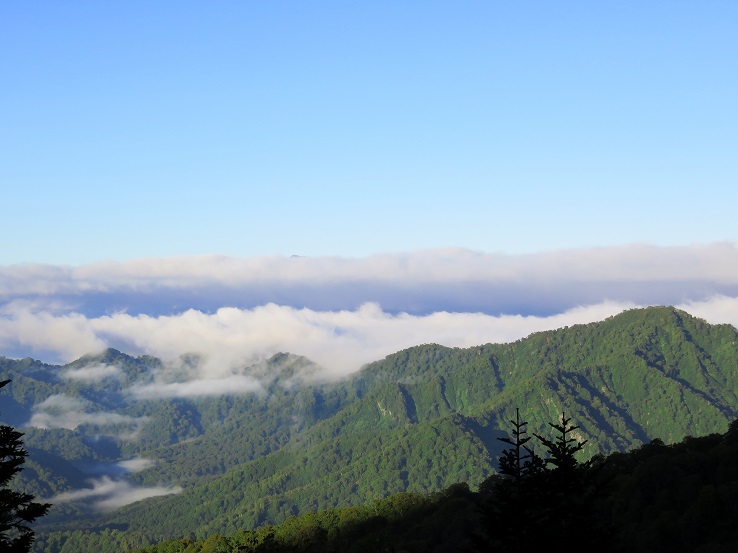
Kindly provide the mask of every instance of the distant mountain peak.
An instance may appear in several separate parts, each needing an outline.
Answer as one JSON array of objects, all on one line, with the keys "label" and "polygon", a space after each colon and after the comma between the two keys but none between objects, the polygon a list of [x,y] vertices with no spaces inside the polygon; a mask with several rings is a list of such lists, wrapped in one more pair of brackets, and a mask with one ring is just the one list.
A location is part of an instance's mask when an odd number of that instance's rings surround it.
[{"label": "distant mountain peak", "polygon": [[67,365],[71,366],[88,365],[92,363],[109,364],[114,364],[117,362],[129,362],[134,360],[135,358],[116,349],[108,347],[101,352],[92,354],[86,354]]}]

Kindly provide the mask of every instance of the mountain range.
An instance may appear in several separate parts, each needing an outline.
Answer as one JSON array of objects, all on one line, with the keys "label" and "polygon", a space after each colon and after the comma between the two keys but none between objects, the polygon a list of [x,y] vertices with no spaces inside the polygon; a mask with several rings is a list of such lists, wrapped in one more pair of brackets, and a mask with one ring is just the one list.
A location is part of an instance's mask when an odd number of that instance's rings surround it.
[{"label": "mountain range", "polygon": [[585,457],[628,450],[656,439],[669,443],[726,430],[738,416],[738,333],[731,325],[712,325],[672,307],[654,307],[627,311],[603,321],[538,333],[509,344],[487,344],[465,349],[426,344],[392,354],[339,381],[325,382],[311,360],[285,352],[238,368],[222,382],[233,382],[233,393],[204,394],[190,378],[201,360],[195,354],[169,364],[150,356],[132,357],[112,349],[58,367],[33,360],[0,358],[0,378],[13,380],[0,397],[2,421],[22,429],[29,458],[14,486],[55,504],[37,527],[36,551],[93,551],[103,535],[111,543],[133,548],[163,539],[234,532],[283,521],[293,515],[334,507],[368,504],[398,492],[432,493],[462,481],[476,487],[492,473],[516,408],[524,415],[532,432],[544,434],[563,412],[576,423]]}]

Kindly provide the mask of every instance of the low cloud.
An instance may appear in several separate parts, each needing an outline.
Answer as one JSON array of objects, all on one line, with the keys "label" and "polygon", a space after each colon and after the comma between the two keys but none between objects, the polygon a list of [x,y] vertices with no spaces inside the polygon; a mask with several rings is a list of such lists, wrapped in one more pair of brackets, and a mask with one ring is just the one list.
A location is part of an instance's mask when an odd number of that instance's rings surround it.
[{"label": "low cloud", "polygon": [[79,381],[89,383],[98,383],[108,378],[120,379],[123,375],[120,368],[112,365],[100,364],[94,364],[85,367],[74,369],[69,369],[62,372],[60,376],[64,379]]},{"label": "low cloud", "polygon": [[237,395],[254,392],[259,393],[265,391],[259,381],[252,377],[236,375],[226,378],[203,379],[184,382],[168,383],[155,383],[143,385],[135,385],[129,390],[136,399],[149,399],[173,397],[199,397],[217,395]]},{"label": "low cloud", "polygon": [[[243,372],[246,366],[276,353],[286,351],[304,355],[322,367],[321,378],[339,378],[359,369],[362,365],[404,348],[424,343],[434,343],[454,347],[466,347],[487,343],[502,343],[517,340],[535,332],[601,320],[638,305],[633,303],[604,302],[594,305],[577,307],[552,316],[509,315],[493,316],[480,313],[456,313],[440,312],[422,316],[386,313],[377,304],[366,304],[353,311],[325,312],[271,305],[249,310],[223,308],[212,314],[190,311],[174,316],[148,317],[122,314],[87,320],[88,329],[82,331],[110,339],[131,353],[148,353],[171,361],[191,350],[201,354],[201,361],[185,368],[174,361],[159,371],[154,382],[134,386],[130,391],[137,398],[171,397],[189,397],[228,393],[260,392],[261,388],[257,378]],[[103,413],[86,413],[81,405],[68,403],[76,400],[54,396],[39,406],[31,422],[35,425],[63,425],[68,428],[87,422],[98,424],[132,422]],[[709,321],[738,324],[736,298],[717,296],[707,300],[680,305],[684,309]]]},{"label": "low cloud", "polygon": [[57,313],[38,310],[30,307],[23,302],[13,302],[0,311],[0,348],[6,351],[16,349],[29,355],[39,353],[69,360],[75,359],[87,353],[102,351],[106,346],[105,340],[97,336],[89,324],[89,320],[85,315],[78,313]]},{"label": "low cloud", "polygon": [[693,315],[704,319],[712,324],[730,324],[738,329],[738,297],[713,296],[704,300],[698,301],[690,301],[677,305],[677,307]]},{"label": "low cloud", "polygon": [[156,464],[156,461],[149,459],[141,458],[137,458],[139,457],[130,459],[119,462],[115,464],[126,473],[135,473],[140,472],[152,467]]},{"label": "low cloud", "polygon": [[181,493],[182,487],[166,487],[162,486],[148,487],[135,486],[123,480],[116,480],[107,476],[101,478],[88,480],[93,487],[70,491],[59,494],[49,499],[52,504],[67,503],[71,502],[87,504],[95,510],[110,511],[146,498]]},{"label": "low cloud", "polygon": [[87,412],[91,407],[90,402],[61,394],[55,394],[47,398],[41,403],[34,406],[32,416],[27,426],[42,428],[63,428],[72,430],[83,424],[90,424],[99,427],[125,427],[129,431],[138,427],[147,420],[142,417],[138,418],[107,412]]},{"label": "low cloud", "polygon": [[[86,326],[80,330],[82,336],[92,334],[132,354],[147,353],[172,362],[156,374],[156,382],[132,387],[131,392],[139,398],[207,395],[260,391],[259,382],[241,370],[245,367],[278,352],[291,352],[305,356],[324,368],[323,378],[337,378],[358,370],[362,365],[404,348],[424,343],[437,343],[448,346],[465,347],[491,342],[509,342],[526,336],[533,332],[606,318],[634,305],[629,303],[605,302],[596,305],[574,308],[560,314],[545,317],[516,315],[493,316],[480,313],[459,313],[439,312],[421,316],[386,313],[378,304],[365,304],[353,311],[324,312],[270,304],[253,309],[222,308],[211,314],[190,310],[179,315],[153,317],[119,314],[86,320]],[[95,416],[103,420],[105,416],[82,413],[78,405],[54,414],[60,422],[69,425],[92,421]],[[184,368],[175,360],[186,352],[196,352],[202,356],[200,362]],[[43,403],[32,422],[51,424],[53,419]]]}]

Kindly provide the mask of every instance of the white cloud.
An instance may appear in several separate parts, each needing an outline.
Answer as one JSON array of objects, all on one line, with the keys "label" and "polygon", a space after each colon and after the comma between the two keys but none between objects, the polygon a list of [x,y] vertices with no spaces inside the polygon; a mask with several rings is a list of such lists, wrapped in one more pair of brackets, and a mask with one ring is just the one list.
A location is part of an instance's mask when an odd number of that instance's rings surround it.
[{"label": "white cloud", "polygon": [[[125,343],[132,352],[144,352],[170,360],[190,350],[203,354],[203,362],[187,368],[174,363],[158,372],[154,383],[133,387],[131,393],[140,398],[209,395],[213,394],[257,392],[261,389],[258,380],[242,371],[248,364],[281,351],[303,354],[324,368],[321,378],[340,377],[359,369],[362,365],[404,348],[423,343],[437,343],[448,346],[465,347],[491,342],[508,342],[522,338],[534,332],[603,319],[637,305],[632,303],[604,302],[594,305],[577,307],[552,316],[490,315],[479,313],[456,313],[440,312],[422,316],[386,313],[377,304],[366,304],[353,311],[324,312],[273,305],[247,310],[224,308],[210,315],[189,310],[181,315],[154,317],[120,314],[87,320],[83,335],[90,333]],[[99,424],[121,422],[103,413],[83,413],[82,406],[74,405],[51,412],[51,400],[62,402],[58,395],[39,406],[31,422],[35,424],[75,426],[84,422]],[[724,322],[734,311],[736,298],[715,297],[708,301],[683,306],[709,321]]]},{"label": "white cloud", "polygon": [[[7,306],[24,305],[27,309],[48,312],[65,309],[93,317],[120,311],[153,315],[181,313],[189,308],[209,312],[225,306],[251,308],[270,303],[328,311],[355,309],[363,303],[375,302],[391,313],[429,314],[436,311],[501,313],[548,314],[608,300],[666,304],[704,299],[714,294],[738,296],[738,243],[725,243],[674,247],[660,247],[644,245],[568,250],[514,256],[457,249],[435,250],[361,258],[317,257],[290,258],[282,257],[235,258],[216,256],[136,260],[118,263],[109,262],[77,267],[26,265],[0,267],[0,301]],[[33,346],[32,329],[26,339],[29,346]]]},{"label": "white cloud", "polygon": [[712,324],[730,324],[738,329],[738,297],[728,297],[717,295],[701,301],[689,301],[679,305],[677,307],[693,315],[704,319]]},{"label": "white cloud", "polygon": [[190,288],[208,284],[238,287],[277,281],[295,283],[410,280],[414,282],[495,281],[521,278],[540,280],[630,281],[663,280],[671,281],[702,280],[736,284],[738,280],[738,243],[726,242],[676,247],[662,247],[638,244],[615,247],[565,250],[523,255],[508,255],[479,252],[457,248],[430,250],[401,254],[376,255],[362,258],[322,257],[271,257],[237,258],[212,255],[162,259],[151,258],[120,262],[108,262],[75,267],[28,264],[0,268],[0,298],[28,294],[49,295],[102,292],[120,288],[138,291],[166,288]]},{"label": "white cloud", "polygon": [[145,422],[146,418],[136,418],[109,412],[86,412],[91,407],[89,402],[61,394],[57,394],[48,397],[41,403],[34,406],[33,413],[28,426],[40,428],[59,428],[74,429],[83,424],[90,424],[102,427],[113,426],[137,427]]},{"label": "white cloud", "polygon": [[65,379],[73,380],[92,383],[98,383],[107,378],[114,378],[118,379],[122,376],[122,372],[120,368],[112,365],[100,364],[95,364],[75,369],[69,369],[62,372],[61,377]]},{"label": "white cloud", "polygon": [[124,480],[115,480],[107,476],[101,478],[89,480],[93,487],[61,493],[48,500],[53,504],[72,502],[89,502],[93,508],[101,510],[108,511],[151,497],[181,493],[182,487],[166,487],[162,486],[150,487],[144,487],[134,486]]},{"label": "white cloud", "polygon": [[[147,385],[140,384],[131,390],[136,397],[167,397],[260,391],[258,383],[244,368],[279,351],[304,355],[324,368],[315,378],[337,378],[359,369],[361,365],[413,345],[432,342],[457,347],[516,340],[537,331],[600,320],[634,306],[677,305],[711,322],[738,323],[738,244],[726,243],[667,248],[640,245],[510,256],[451,249],[353,259],[271,257],[243,259],[212,256],[99,264],[80,267],[13,266],[0,271],[0,353],[43,354],[46,361],[68,361],[111,345],[130,354],[152,354],[168,362]],[[115,376],[115,369],[100,366],[66,371],[66,377],[92,381]],[[67,426],[104,415],[77,411],[59,418]],[[176,360],[187,352],[202,354],[202,362],[191,366]],[[37,424],[52,424],[44,410],[35,414]]]},{"label": "white cloud", "polygon": [[133,396],[139,399],[147,399],[171,397],[198,397],[216,395],[227,395],[263,392],[263,386],[253,377],[238,375],[225,378],[205,379],[171,383],[155,383],[143,385],[134,385],[130,390]]},{"label": "white cloud", "polygon": [[27,349],[29,354],[36,351],[57,353],[60,357],[71,360],[88,353],[101,351],[106,345],[105,340],[97,336],[90,326],[88,318],[79,313],[59,314],[43,311],[32,310],[20,305],[14,304],[7,307],[0,316],[0,348],[20,346]]},{"label": "white cloud", "polygon": [[[594,306],[574,308],[563,313],[547,317],[512,315],[492,316],[481,313],[457,313],[439,312],[421,316],[385,313],[377,304],[365,304],[355,310],[324,312],[270,304],[252,309],[222,308],[211,314],[190,310],[178,315],[152,317],[144,315],[133,316],[122,313],[86,320],[85,327],[80,329],[81,338],[91,335],[120,344],[133,353],[148,353],[170,361],[187,352],[197,352],[203,355],[204,362],[187,370],[175,364],[159,373],[157,384],[133,389],[137,397],[206,395],[226,390],[241,392],[259,390],[258,382],[233,372],[247,365],[281,351],[304,355],[326,369],[328,376],[341,376],[359,369],[364,364],[409,346],[432,342],[450,346],[466,347],[483,343],[512,341],[539,330],[600,319],[621,311],[633,304],[606,302]],[[43,321],[49,321],[49,315],[43,314]],[[78,414],[72,421],[81,420]]]},{"label": "white cloud", "polygon": [[140,472],[149,468],[155,465],[157,463],[154,460],[136,457],[128,460],[120,461],[115,464],[119,467],[126,473],[135,473]]}]

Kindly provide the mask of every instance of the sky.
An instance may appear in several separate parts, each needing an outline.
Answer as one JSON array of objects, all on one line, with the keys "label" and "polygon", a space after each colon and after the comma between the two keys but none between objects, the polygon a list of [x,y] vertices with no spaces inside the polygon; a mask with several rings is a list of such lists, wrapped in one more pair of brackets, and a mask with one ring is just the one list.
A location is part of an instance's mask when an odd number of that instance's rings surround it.
[{"label": "sky", "polygon": [[737,4],[729,1],[575,2],[554,2],[245,2],[9,2],[0,7],[1,181],[4,207],[0,233],[5,237],[0,264],[43,263],[78,265],[109,260],[212,254],[246,257],[267,255],[360,256],[450,247],[514,254],[570,248],[645,243],[668,246],[738,239],[735,221],[738,131]]},{"label": "sky", "polygon": [[104,2],[5,2],[0,7],[0,237],[0,354],[62,362],[107,346],[172,358],[192,348],[208,351],[212,361],[203,374],[227,378],[223,368],[285,350],[310,356],[337,375],[409,345],[435,341],[451,346],[518,339],[537,330],[604,318],[631,306],[681,305],[711,322],[737,324],[738,76],[738,4],[731,1],[511,2]]}]

